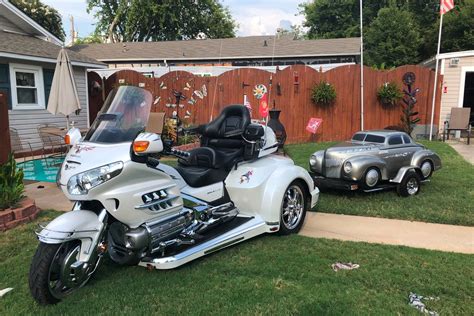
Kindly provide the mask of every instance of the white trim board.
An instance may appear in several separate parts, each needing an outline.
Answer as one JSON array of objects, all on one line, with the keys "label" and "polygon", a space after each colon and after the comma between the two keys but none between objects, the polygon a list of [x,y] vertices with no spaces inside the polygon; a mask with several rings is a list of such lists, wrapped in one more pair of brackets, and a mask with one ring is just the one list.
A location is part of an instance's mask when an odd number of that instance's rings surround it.
[{"label": "white trim board", "polygon": [[463,51],[447,53],[440,54],[435,58],[439,59],[445,59],[452,58],[465,57],[474,56],[474,50],[471,50],[467,51]]},{"label": "white trim board", "polygon": [[14,14],[23,20],[27,23],[32,27],[42,34],[48,39],[52,42],[59,46],[63,45],[63,42],[55,36],[49,32],[20,10],[17,8],[7,0],[0,0],[0,5],[2,5]]},{"label": "white trim board", "polygon": [[[52,63],[56,64],[57,60],[52,58],[41,57],[35,56],[25,55],[13,53],[0,52],[0,57],[1,57],[24,60],[41,62]],[[72,66],[77,66],[89,68],[97,68],[104,69],[109,67],[106,65],[90,63],[85,62],[71,61]]]}]

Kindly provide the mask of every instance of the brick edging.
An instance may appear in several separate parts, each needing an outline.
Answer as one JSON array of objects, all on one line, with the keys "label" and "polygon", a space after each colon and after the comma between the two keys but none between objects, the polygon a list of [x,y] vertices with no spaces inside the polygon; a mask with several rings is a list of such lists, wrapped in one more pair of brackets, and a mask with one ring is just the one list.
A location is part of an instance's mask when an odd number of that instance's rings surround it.
[{"label": "brick edging", "polygon": [[29,198],[25,198],[19,202],[20,206],[18,208],[12,209],[11,208],[0,211],[0,231],[5,231],[21,224],[29,222],[35,219],[39,213],[40,209],[36,207],[34,200]]}]

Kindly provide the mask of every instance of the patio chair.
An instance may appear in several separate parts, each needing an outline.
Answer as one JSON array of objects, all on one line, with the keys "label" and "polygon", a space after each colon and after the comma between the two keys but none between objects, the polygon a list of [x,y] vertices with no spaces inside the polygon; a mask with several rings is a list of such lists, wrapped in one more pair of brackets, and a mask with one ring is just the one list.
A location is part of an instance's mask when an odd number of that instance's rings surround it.
[{"label": "patio chair", "polygon": [[165,114],[164,112],[160,112],[156,113],[157,112],[151,112],[148,121],[146,128],[146,131],[149,132],[158,134],[162,134],[164,125]]},{"label": "patio chair", "polygon": [[[61,129],[55,124],[42,124],[38,126],[37,130],[43,145],[41,151],[42,149],[42,159],[52,158],[64,157],[64,153],[63,149],[67,146],[66,145],[63,138],[59,135],[53,134],[52,135],[51,130],[55,130],[60,131]],[[51,154],[48,158],[47,154],[48,150]]]},{"label": "patio chair", "polygon": [[9,128],[11,147],[11,151],[15,153],[15,154],[19,154],[23,156],[23,161],[26,162],[26,158],[29,152],[29,157],[33,157],[34,156],[32,148],[31,143],[27,141],[21,139],[16,128],[11,127]]},{"label": "patio chair", "polygon": [[449,140],[450,131],[467,131],[467,144],[470,145],[471,130],[471,126],[469,121],[470,119],[470,114],[471,108],[452,108],[450,117],[449,121],[444,121],[443,142],[445,139]]}]

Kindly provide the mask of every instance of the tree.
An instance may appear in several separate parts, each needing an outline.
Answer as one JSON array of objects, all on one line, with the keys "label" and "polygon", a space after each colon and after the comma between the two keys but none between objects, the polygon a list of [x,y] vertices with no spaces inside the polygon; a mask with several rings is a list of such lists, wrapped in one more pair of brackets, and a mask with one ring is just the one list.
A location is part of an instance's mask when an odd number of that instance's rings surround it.
[{"label": "tree", "polygon": [[380,9],[376,19],[370,24],[365,37],[365,51],[366,60],[368,65],[379,65],[384,64],[389,67],[407,64],[413,64],[419,61],[418,51],[421,43],[420,38],[420,34],[417,23],[415,23],[412,13],[393,7]]},{"label": "tree", "polygon": [[[300,13],[305,16],[304,26],[309,28],[308,35],[309,38],[339,38],[360,36],[360,13],[358,0],[341,0],[337,1],[329,0],[313,0],[315,1],[300,4]],[[364,0],[363,5],[363,21],[365,25],[369,25],[376,17],[379,10],[384,7],[387,7],[392,0]]]},{"label": "tree", "polygon": [[[443,23],[441,45],[441,53],[456,51],[470,50],[474,50],[474,0],[467,0],[463,1],[459,1],[454,9],[445,14],[443,18]],[[428,56],[433,56],[436,52],[440,19],[438,19],[431,29],[427,37],[423,50],[431,54]]]},{"label": "tree", "polygon": [[196,0],[192,1],[180,0],[102,0],[87,0],[88,13],[95,9],[95,15],[98,20],[96,28],[96,34],[105,35],[111,42],[142,41],[179,40],[196,38],[201,32],[208,38],[223,38],[234,37],[236,24],[232,18],[228,9],[224,7],[217,0]]},{"label": "tree", "polygon": [[55,9],[49,6],[44,4],[38,0],[10,0],[11,3],[23,12],[37,23],[48,31],[56,37],[62,41],[64,41],[65,37],[65,33],[63,29],[62,20],[59,12]]},{"label": "tree", "polygon": [[73,44],[74,45],[88,44],[97,43],[101,43],[103,42],[101,37],[96,34],[90,34],[89,36],[83,37],[78,37]]}]

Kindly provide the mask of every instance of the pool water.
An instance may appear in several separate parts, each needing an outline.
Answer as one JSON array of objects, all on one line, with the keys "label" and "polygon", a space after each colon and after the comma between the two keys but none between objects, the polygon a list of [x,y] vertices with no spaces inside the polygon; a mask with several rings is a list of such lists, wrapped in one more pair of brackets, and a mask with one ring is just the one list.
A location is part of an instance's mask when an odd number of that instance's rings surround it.
[{"label": "pool water", "polygon": [[56,177],[59,170],[64,159],[63,157],[50,157],[43,159],[37,159],[19,163],[17,163],[17,169],[23,169],[24,175],[24,180],[30,180],[46,182],[56,182]]}]

